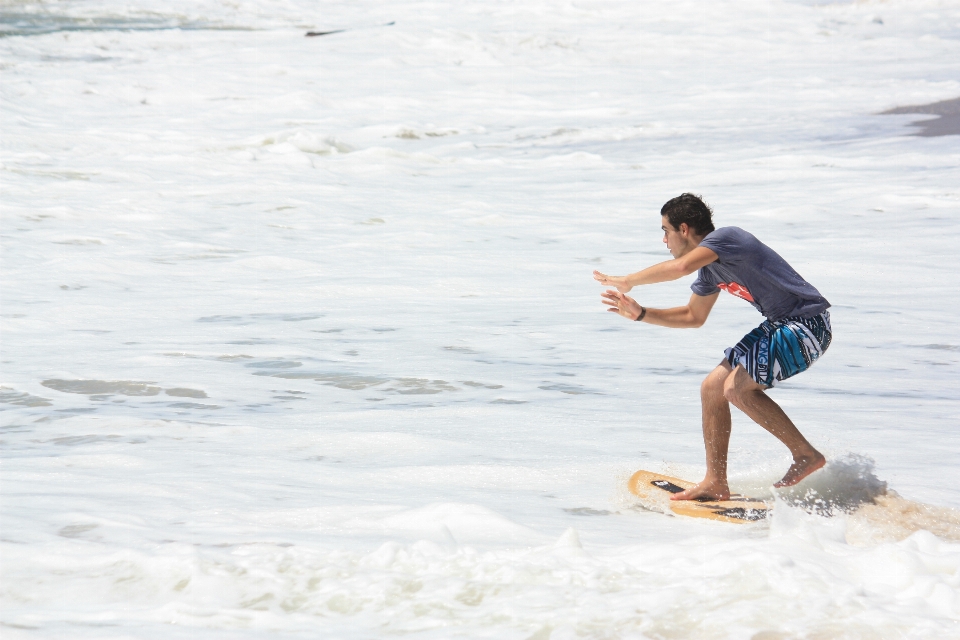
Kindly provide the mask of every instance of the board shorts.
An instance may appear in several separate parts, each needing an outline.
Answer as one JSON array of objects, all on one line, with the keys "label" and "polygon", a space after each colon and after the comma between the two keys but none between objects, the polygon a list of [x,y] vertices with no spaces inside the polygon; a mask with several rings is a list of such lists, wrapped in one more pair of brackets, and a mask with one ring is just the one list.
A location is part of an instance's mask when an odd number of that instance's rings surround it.
[{"label": "board shorts", "polygon": [[735,346],[725,350],[726,361],[733,367],[741,364],[753,380],[762,385],[770,387],[808,369],[828,348],[832,339],[832,334],[829,311],[825,311],[810,318],[794,317],[773,321],[767,320],[748,334]]}]

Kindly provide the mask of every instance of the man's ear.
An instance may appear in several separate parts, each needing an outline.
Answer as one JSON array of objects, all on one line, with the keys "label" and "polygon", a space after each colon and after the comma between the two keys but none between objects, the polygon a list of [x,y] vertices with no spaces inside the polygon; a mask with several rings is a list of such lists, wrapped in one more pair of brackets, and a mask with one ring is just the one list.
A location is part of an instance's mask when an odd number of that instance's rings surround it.
[{"label": "man's ear", "polygon": [[690,228],[688,224],[686,223],[681,223],[678,228],[678,230],[681,235],[686,236]]}]

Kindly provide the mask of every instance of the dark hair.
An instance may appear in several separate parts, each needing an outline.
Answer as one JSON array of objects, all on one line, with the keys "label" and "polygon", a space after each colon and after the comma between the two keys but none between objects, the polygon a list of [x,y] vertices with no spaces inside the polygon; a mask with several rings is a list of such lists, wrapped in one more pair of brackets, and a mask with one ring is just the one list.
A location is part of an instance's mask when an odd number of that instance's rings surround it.
[{"label": "dark hair", "polygon": [[712,218],[712,210],[699,196],[689,193],[685,193],[668,201],[661,209],[661,215],[666,217],[674,228],[678,230],[682,223],[686,223],[698,236],[704,236],[715,230]]}]

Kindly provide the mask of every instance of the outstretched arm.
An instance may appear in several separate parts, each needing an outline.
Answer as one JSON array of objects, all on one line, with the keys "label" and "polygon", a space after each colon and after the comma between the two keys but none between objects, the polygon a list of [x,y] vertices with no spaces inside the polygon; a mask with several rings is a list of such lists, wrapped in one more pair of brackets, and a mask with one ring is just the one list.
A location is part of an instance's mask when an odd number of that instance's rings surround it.
[{"label": "outstretched arm", "polygon": [[[698,328],[704,324],[712,309],[719,295],[719,291],[711,295],[707,296],[692,295],[687,305],[668,309],[661,309],[647,308],[642,321],[651,324],[674,328]],[[604,304],[610,307],[608,311],[616,313],[631,320],[636,320],[642,312],[641,306],[632,298],[618,291],[608,290],[602,294]]]},{"label": "outstretched arm", "polygon": [[718,255],[713,251],[705,247],[697,247],[685,255],[675,259],[662,262],[627,276],[609,276],[594,270],[594,279],[606,286],[616,287],[621,293],[628,293],[633,287],[643,285],[675,280],[694,272],[704,266],[718,260]]}]

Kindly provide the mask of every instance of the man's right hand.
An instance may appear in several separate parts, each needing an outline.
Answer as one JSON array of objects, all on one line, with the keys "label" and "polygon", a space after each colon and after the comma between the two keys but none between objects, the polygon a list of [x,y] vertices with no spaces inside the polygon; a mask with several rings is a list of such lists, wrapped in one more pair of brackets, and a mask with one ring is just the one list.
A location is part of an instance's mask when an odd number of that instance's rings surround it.
[{"label": "man's right hand", "polygon": [[620,293],[627,293],[631,291],[633,287],[627,283],[627,278],[624,276],[609,276],[597,271],[593,272],[594,279],[604,286],[615,287]]},{"label": "man's right hand", "polygon": [[641,312],[641,306],[635,300],[624,294],[613,290],[608,290],[602,294],[602,302],[609,307],[608,311],[616,313],[630,320],[636,320]]}]

